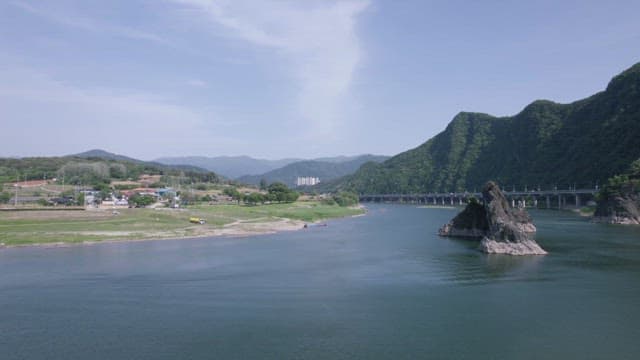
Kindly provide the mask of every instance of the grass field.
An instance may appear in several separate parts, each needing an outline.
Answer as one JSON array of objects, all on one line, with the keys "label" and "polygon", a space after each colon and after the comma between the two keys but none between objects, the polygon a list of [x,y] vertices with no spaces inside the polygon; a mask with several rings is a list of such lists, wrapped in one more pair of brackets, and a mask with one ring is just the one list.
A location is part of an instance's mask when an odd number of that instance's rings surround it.
[{"label": "grass field", "polygon": [[[311,222],[326,219],[362,214],[363,209],[326,205],[315,202],[297,202],[289,204],[276,204],[256,206],[234,205],[195,206],[187,209],[127,209],[119,210],[119,214],[115,215],[109,210],[69,211],[0,211],[0,243],[7,245],[21,245],[55,243],[75,243],[91,241],[147,239],[156,238],[181,238],[222,234],[249,234],[277,230],[276,226],[264,226],[271,224],[282,224],[284,219],[291,221],[290,225],[296,221]],[[199,217],[207,220],[205,225],[189,224],[189,217]],[[220,233],[224,229],[232,232]]]}]

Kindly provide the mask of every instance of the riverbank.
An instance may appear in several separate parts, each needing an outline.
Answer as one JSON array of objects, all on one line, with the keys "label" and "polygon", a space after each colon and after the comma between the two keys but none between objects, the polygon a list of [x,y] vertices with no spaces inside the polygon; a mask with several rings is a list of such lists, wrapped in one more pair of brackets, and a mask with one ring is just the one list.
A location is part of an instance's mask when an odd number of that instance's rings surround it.
[{"label": "riverbank", "polygon": [[[185,209],[123,209],[116,212],[108,210],[68,211],[49,212],[45,211],[14,212],[8,211],[0,213],[0,244],[5,247],[26,246],[63,246],[73,244],[90,244],[111,241],[133,241],[163,239],[182,239],[219,236],[247,236],[302,229],[304,224],[323,220],[364,214],[365,210],[361,207],[342,207],[306,201],[287,204],[276,204],[256,206],[234,205],[195,206]],[[189,223],[189,217],[198,217],[207,221],[204,225]]]}]

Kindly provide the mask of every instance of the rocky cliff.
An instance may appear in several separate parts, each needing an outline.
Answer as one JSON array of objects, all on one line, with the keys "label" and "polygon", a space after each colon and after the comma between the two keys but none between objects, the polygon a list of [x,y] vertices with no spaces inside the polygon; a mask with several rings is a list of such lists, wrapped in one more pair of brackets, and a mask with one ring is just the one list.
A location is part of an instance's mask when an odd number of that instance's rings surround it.
[{"label": "rocky cliff", "polygon": [[598,222],[614,224],[625,224],[640,225],[640,195],[629,193],[624,195],[611,198],[599,202],[593,219],[594,222]]},{"label": "rocky cliff", "polygon": [[603,187],[597,197],[597,206],[593,220],[596,222],[601,222],[615,224],[640,224],[640,158],[632,163],[627,172],[622,175],[615,176],[609,179],[607,184]]},{"label": "rocky cliff", "polygon": [[491,181],[484,186],[482,193],[482,205],[478,201],[472,200],[462,212],[440,229],[439,234],[443,236],[465,237],[481,239],[480,249],[487,253],[497,253],[515,255],[541,255],[546,253],[533,239],[536,229],[528,213],[523,209],[510,208],[507,200],[497,184]]}]

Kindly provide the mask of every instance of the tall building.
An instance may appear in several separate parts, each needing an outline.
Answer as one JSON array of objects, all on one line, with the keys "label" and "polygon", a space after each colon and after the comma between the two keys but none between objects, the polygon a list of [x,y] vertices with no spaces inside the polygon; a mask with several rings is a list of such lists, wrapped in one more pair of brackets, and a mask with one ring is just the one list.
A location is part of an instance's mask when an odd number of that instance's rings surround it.
[{"label": "tall building", "polygon": [[296,186],[312,186],[318,184],[321,180],[317,177],[297,177],[296,184]]}]

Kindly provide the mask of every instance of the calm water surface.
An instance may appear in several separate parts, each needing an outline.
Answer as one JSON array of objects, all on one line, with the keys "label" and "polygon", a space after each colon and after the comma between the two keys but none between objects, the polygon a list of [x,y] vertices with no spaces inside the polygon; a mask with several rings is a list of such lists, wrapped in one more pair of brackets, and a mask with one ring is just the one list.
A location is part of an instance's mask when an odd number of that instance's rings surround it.
[{"label": "calm water surface", "polygon": [[640,228],[599,225],[568,213],[534,212],[540,244],[551,253],[543,257],[487,256],[476,251],[474,243],[436,237],[437,228],[456,214],[454,210],[371,204],[368,216],[330,222],[328,227],[274,235],[246,238],[118,243],[62,248],[0,249],[0,359],[508,359],[640,359]]}]

